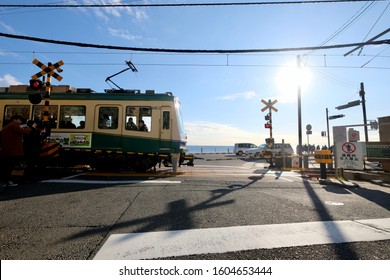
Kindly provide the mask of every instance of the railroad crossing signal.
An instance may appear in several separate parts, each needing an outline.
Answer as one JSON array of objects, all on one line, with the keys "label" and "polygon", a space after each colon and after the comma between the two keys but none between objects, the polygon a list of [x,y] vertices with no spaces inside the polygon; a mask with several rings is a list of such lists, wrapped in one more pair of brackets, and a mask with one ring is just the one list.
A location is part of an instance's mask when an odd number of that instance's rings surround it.
[{"label": "railroad crossing signal", "polygon": [[273,114],[269,113],[265,116],[265,120],[268,122],[265,124],[265,128],[270,129],[272,128],[272,115]]},{"label": "railroad crossing signal", "polygon": [[[277,110],[274,106],[277,102],[277,100],[271,101],[270,99],[268,102],[263,99],[261,99],[261,102],[266,106],[261,109],[262,112],[266,111],[268,109],[269,111],[267,115],[265,116],[265,120],[267,121],[264,126],[267,129],[269,129],[269,138],[266,138],[266,142],[270,147],[272,151],[274,144],[274,140],[272,130],[273,129],[272,124],[272,110],[276,112],[278,112],[278,108]],[[271,153],[270,163],[270,167],[273,167],[273,153]]]},{"label": "railroad crossing signal", "polygon": [[275,100],[271,102],[271,101],[270,99],[267,103],[263,98],[261,101],[261,102],[266,105],[266,106],[261,109],[262,113],[263,112],[268,109],[269,109],[271,113],[271,110],[274,110],[276,112],[278,112],[278,108],[277,110],[273,105],[275,105],[277,102],[277,100]]},{"label": "railroad crossing signal", "polygon": [[62,71],[59,67],[65,64],[64,63],[62,60],[61,60],[54,64],[49,63],[49,66],[47,66],[40,62],[39,60],[35,59],[33,60],[33,64],[34,64],[41,68],[43,70],[30,77],[34,80],[35,80],[42,76],[47,74],[53,77],[59,81],[60,81],[64,78],[55,72],[53,71],[57,70],[58,72],[62,72]]},{"label": "railroad crossing signal", "polygon": [[30,84],[30,88],[34,90],[40,90],[43,86],[43,82],[41,80],[37,79],[31,79],[29,83]]},{"label": "railroad crossing signal", "polygon": [[[44,95],[45,100],[44,105],[43,120],[44,124],[47,129],[47,134],[50,135],[49,112],[50,97],[51,89],[51,77],[53,77],[59,81],[60,81],[64,78],[58,74],[54,71],[62,72],[63,71],[59,68],[65,63],[61,60],[54,64],[48,63],[48,67],[35,58],[32,63],[33,63],[43,70],[39,72],[32,76],[31,75],[30,86],[33,88],[38,89],[41,82],[37,79],[42,76],[47,75],[46,87],[45,96]],[[32,104],[39,104],[41,101],[41,96],[38,92],[37,94],[30,94],[29,99]]]}]

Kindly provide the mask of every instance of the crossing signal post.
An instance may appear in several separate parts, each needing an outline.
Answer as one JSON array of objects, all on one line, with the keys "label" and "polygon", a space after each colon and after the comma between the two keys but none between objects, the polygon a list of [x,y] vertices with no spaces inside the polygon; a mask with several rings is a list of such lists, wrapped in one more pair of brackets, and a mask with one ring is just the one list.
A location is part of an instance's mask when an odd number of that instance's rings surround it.
[{"label": "crossing signal post", "polygon": [[[31,75],[30,86],[34,89],[40,89],[43,85],[42,81],[37,79],[45,75],[47,76],[46,83],[45,94],[44,99],[45,97],[44,109],[43,120],[44,126],[49,130],[51,125],[48,125],[49,119],[49,108],[51,88],[51,77],[53,77],[59,81],[61,81],[63,77],[53,71],[61,72],[63,71],[59,68],[65,63],[61,60],[54,64],[48,62],[48,66],[45,65],[35,58],[32,63],[36,65],[43,70],[41,71],[32,76]],[[30,102],[33,101],[29,96]],[[42,83],[40,87],[39,86],[40,83]],[[36,102],[37,100],[32,99]]]},{"label": "crossing signal post", "polygon": [[273,105],[277,103],[277,100],[271,101],[270,99],[267,103],[263,98],[261,101],[261,102],[266,105],[266,106],[261,109],[262,112],[266,111],[268,109],[269,111],[265,117],[266,122],[267,121],[264,126],[265,126],[266,129],[269,129],[269,133],[270,137],[266,139],[266,143],[271,147],[271,157],[270,162],[271,160],[270,167],[273,167],[273,156],[272,149],[273,151],[274,141],[272,131],[273,128],[272,123],[272,110],[276,112],[279,111]]}]

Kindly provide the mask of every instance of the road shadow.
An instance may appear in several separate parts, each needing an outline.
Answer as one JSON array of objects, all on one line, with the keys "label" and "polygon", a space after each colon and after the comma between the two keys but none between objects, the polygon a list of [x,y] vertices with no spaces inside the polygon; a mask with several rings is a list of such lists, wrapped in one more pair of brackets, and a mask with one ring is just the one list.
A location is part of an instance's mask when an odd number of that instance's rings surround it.
[{"label": "road shadow", "polygon": [[[309,181],[304,180],[303,183],[308,195],[312,201],[314,205],[317,214],[321,221],[333,221],[333,219],[326,207],[319,197],[314,191],[312,186]],[[339,259],[345,259],[354,260],[359,259],[357,253],[354,249],[349,243],[345,243],[344,251],[337,251]],[[340,229],[334,224],[329,224],[329,226],[324,227],[327,231],[330,238],[333,239],[334,243],[339,243],[339,240],[345,240],[344,236]]]},{"label": "road shadow", "polygon": [[[138,228],[130,233],[134,233],[158,231],[160,229],[172,231],[185,230],[195,228],[195,224],[193,219],[193,215],[195,212],[228,205],[232,204],[236,201],[233,199],[222,200],[227,196],[235,192],[246,188],[250,186],[263,178],[263,176],[251,176],[248,183],[240,185],[238,184],[231,184],[226,187],[213,190],[211,190],[208,199],[191,206],[185,199],[178,199],[167,203],[165,212],[160,214],[118,222],[112,225],[99,227],[88,228],[80,232],[69,237],[65,240],[61,240],[60,242],[69,241],[80,239],[93,235],[102,235],[102,244],[108,237],[110,232],[134,226],[138,226]],[[136,196],[123,213],[128,212],[137,198]],[[97,253],[95,252],[91,252],[90,257],[91,259]],[[128,235],[122,237],[127,240],[132,237]]]},{"label": "road shadow", "polygon": [[[10,187],[4,190],[0,195],[0,201],[6,201],[22,199],[26,198],[44,196],[77,192],[109,188],[122,186],[125,187],[130,187],[133,185],[139,188],[138,181],[151,181],[175,177],[165,173],[157,174],[152,172],[140,174],[135,173],[130,177],[123,176],[121,177],[116,174],[109,175],[109,172],[106,175],[97,177],[90,173],[79,173],[70,172],[66,173],[59,173],[51,174],[48,176],[42,176],[35,181],[26,183],[21,179],[13,180],[19,184],[17,187]],[[144,185],[143,188],[154,187],[151,185]],[[95,183],[91,183],[91,180],[98,181]]]},{"label": "road shadow", "polygon": [[376,204],[389,211],[390,211],[390,194],[386,192],[378,190],[374,190],[360,187],[358,188],[351,188],[347,190],[357,195]]}]

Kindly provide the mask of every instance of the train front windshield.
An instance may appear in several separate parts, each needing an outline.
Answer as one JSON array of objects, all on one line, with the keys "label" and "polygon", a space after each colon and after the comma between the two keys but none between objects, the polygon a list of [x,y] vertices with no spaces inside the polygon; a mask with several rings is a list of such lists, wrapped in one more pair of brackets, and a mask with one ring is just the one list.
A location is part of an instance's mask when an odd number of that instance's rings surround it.
[{"label": "train front windshield", "polygon": [[181,112],[181,107],[180,102],[176,97],[175,100],[175,107],[177,118],[178,125],[180,136],[180,138],[186,140],[186,135],[183,120]]}]

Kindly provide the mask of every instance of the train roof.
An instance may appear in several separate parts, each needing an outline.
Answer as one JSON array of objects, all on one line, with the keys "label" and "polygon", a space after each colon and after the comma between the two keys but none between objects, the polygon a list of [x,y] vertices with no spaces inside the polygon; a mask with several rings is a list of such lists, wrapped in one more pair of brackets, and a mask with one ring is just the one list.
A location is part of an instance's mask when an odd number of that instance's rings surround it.
[{"label": "train roof", "polygon": [[[152,101],[156,100],[163,101],[169,101],[175,98],[171,92],[157,93],[153,90],[146,90],[143,94],[140,90],[132,89],[109,89],[102,92],[96,92],[89,88],[77,88],[67,85],[52,85],[51,90],[50,99],[57,100],[89,100],[87,99],[96,100],[148,100]],[[23,99],[27,98],[26,95],[39,93],[43,96],[45,94],[45,90],[44,86],[41,90],[33,90],[27,85],[11,85],[8,87],[0,87],[0,99]]]}]

